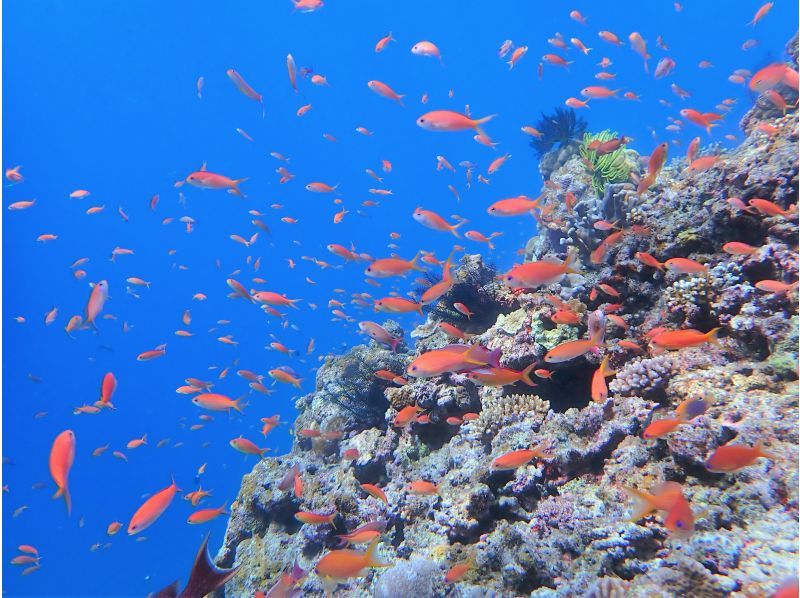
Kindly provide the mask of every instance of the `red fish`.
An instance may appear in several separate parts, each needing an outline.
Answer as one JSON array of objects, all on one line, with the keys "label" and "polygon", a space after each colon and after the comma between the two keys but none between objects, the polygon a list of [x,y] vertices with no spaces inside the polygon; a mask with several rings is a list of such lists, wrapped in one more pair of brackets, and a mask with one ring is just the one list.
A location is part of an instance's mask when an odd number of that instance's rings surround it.
[{"label": "red fish", "polygon": [[66,430],[57,436],[51,448],[49,460],[49,465],[51,477],[57,485],[58,489],[54,496],[56,498],[63,496],[66,504],[68,515],[71,514],[71,497],[68,485],[68,478],[74,461],[76,441],[75,435],[72,430]]}]

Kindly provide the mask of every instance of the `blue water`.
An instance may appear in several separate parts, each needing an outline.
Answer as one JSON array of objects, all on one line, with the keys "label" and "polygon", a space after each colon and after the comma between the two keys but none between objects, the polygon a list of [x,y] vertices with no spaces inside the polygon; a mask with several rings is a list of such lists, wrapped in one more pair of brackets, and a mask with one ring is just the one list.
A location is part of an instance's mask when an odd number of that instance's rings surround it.
[{"label": "blue water", "polygon": [[[141,596],[187,574],[201,537],[210,530],[213,551],[223,539],[225,517],[200,527],[186,524],[191,504],[178,498],[152,527],[138,536],[105,536],[106,525],[117,519],[126,525],[146,495],[168,486],[172,474],[184,491],[195,490],[197,468],[207,463],[201,486],[214,489],[206,507],[235,499],[241,478],[256,461],[229,448],[228,441],[241,434],[279,454],[290,449],[289,426],[282,426],[263,441],[259,418],[277,413],[291,423],[296,389],[279,384],[269,398],[254,392],[244,417],[219,414],[200,431],[188,431],[202,412],[174,390],[189,376],[215,381],[215,390],[234,397],[247,393],[247,382],[233,374],[237,367],[260,372],[288,364],[304,378],[303,392],[311,392],[318,358],[359,342],[356,322],[332,321],[328,299],[350,300],[350,293],[367,292],[376,297],[412,290],[412,278],[389,280],[380,290],[364,283],[363,264],[323,270],[300,256],[341,264],[324,246],[335,242],[378,257],[389,257],[390,231],[400,233],[398,254],[409,259],[421,248],[446,257],[455,238],[419,226],[410,216],[416,206],[470,219],[466,229],[503,232],[494,251],[462,239],[469,251],[482,253],[505,270],[536,229],[532,218],[492,219],[485,212],[490,202],[520,194],[536,197],[542,185],[535,155],[521,129],[595,81],[601,56],[613,60],[611,88],[636,91],[643,101],[604,100],[580,112],[594,132],[610,127],[636,139],[632,147],[647,155],[659,141],[676,139],[670,155],[683,155],[688,140],[704,132],[691,124],[678,136],[663,129],[685,105],[706,112],[727,97],[738,101],[712,138],[732,147],[741,136],[737,121],[753,101],[745,87],[726,80],[735,68],[756,69],[778,59],[798,20],[796,3],[780,1],[756,28],[745,26],[762,2],[687,2],[679,14],[668,1],[609,4],[508,2],[329,2],[316,14],[292,13],[290,2],[122,2],[6,0],[3,13],[3,169],[22,164],[23,184],[3,188],[3,203],[36,198],[34,209],[3,213],[3,459],[3,589],[10,595]],[[474,116],[500,114],[484,128],[500,144],[498,153],[475,143],[468,133],[434,134],[416,127],[415,118],[434,108],[463,111],[466,103]],[[235,271],[245,285],[302,298],[299,311],[287,310],[288,329],[246,301],[229,299],[225,280]],[[67,428],[77,435],[77,453],[70,479],[74,508],[69,519],[48,472],[48,454],[54,437]],[[69,316],[83,312],[93,282],[108,279],[111,297],[96,331],[63,332]],[[172,186],[206,161],[211,171],[249,180],[241,185],[247,200],[218,191]],[[542,81],[535,74],[540,55],[562,52],[546,43],[558,31],[595,48],[587,58],[572,48],[570,71],[546,64]],[[455,165],[469,159],[481,174],[500,152],[513,154],[487,186],[475,181],[468,192],[463,172],[435,171],[437,153]],[[634,29],[648,41],[651,73],[660,57],[671,56],[678,64],[672,76],[655,82],[626,41]],[[116,411],[74,416],[71,409],[98,399],[101,377],[109,370],[117,376]],[[326,75],[331,87],[316,87],[304,78],[296,95],[288,82],[285,58],[291,51],[298,65]],[[10,562],[19,544],[35,544],[42,556],[41,569],[25,577]],[[303,187],[314,180],[339,185],[347,217],[335,226],[333,196],[309,193]],[[249,250],[229,239],[230,234],[252,235],[250,210],[260,210],[270,227]],[[233,67],[264,97],[266,116],[225,77]],[[530,48],[511,73],[496,53],[505,38]],[[367,80],[379,79],[406,96],[405,108],[368,90]],[[427,38],[442,50],[444,63],[410,54],[410,46]],[[272,150],[289,157],[294,180],[280,186]],[[126,293],[125,279],[134,275],[153,282],[137,299]],[[381,174],[381,159],[391,160],[394,169],[380,185],[363,172],[368,167]],[[175,337],[184,309],[191,309],[193,338]],[[272,336],[302,354],[293,358],[265,349]],[[168,343],[164,359],[137,363],[138,353]],[[615,32],[627,45],[617,48],[596,37],[601,28]],[[74,280],[70,263],[88,256],[84,280]],[[381,318],[348,304],[344,311],[358,320]],[[397,40],[377,55],[374,44],[391,30]],[[147,432],[150,445],[127,451],[125,443]],[[693,95],[683,103],[669,89],[673,81]],[[108,260],[115,246],[134,249],[135,255]],[[576,7],[589,19],[586,27],[567,18]],[[421,320],[414,314],[398,317],[408,331]],[[44,313],[58,306],[58,320],[45,328]],[[192,234],[176,220],[183,215],[196,219]],[[260,273],[247,266],[246,256],[261,257]],[[75,188],[92,191],[85,200],[67,197]],[[370,196],[368,188],[392,189],[390,197]],[[236,348],[216,341],[223,334],[234,334]],[[750,37],[761,43],[746,53],[739,48]],[[217,381],[218,372],[239,359],[226,379]],[[54,243],[36,243],[42,233],[58,234]],[[195,81],[204,76],[203,100],[197,99]],[[109,443],[111,449],[94,459],[92,449]],[[127,453],[128,464],[110,456],[113,449]],[[294,113],[309,102],[314,107],[300,119]],[[376,132],[369,138],[354,132],[359,125]],[[667,53],[655,45],[660,33],[670,48]],[[239,126],[256,140],[252,144],[234,131]],[[313,336],[317,350],[308,357],[304,349]],[[713,61],[713,69],[698,70],[699,60]],[[88,207],[102,205],[104,212],[86,216]],[[457,204],[447,184],[457,187],[462,203]],[[131,218],[126,224],[116,212],[120,205]],[[155,193],[161,196],[155,212],[148,207]],[[197,291],[209,296],[206,302],[191,301]],[[279,221],[284,215],[299,219],[293,226]],[[249,284],[254,275],[267,279],[264,285]],[[232,322],[209,333],[220,318]],[[30,507],[15,519],[11,514],[22,505]],[[367,199],[379,201],[379,207],[361,207]],[[94,542],[112,546],[91,553]],[[123,335],[123,321],[134,327]]]}]

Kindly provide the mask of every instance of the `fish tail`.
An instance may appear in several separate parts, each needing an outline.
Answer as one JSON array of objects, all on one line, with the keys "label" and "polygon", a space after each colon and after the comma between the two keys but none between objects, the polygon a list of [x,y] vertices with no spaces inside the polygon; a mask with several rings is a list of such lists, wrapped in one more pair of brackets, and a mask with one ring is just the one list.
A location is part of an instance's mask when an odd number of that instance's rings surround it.
[{"label": "fish tail", "polygon": [[450,230],[455,237],[457,238],[461,238],[459,233],[458,233],[457,229],[468,222],[468,220],[464,219],[462,219],[459,223],[450,227]]},{"label": "fish tail", "polygon": [[609,377],[615,375],[617,372],[614,370],[608,368],[609,355],[606,355],[601,363],[600,367],[602,371],[603,377]]},{"label": "fish tail", "polygon": [[142,440],[142,443],[146,445],[147,443],[147,434],[144,434],[141,440]]},{"label": "fish tail", "polygon": [[246,397],[241,397],[235,400],[234,400],[232,405],[233,409],[240,413],[240,414],[244,414],[244,413],[243,409],[248,406],[249,403],[239,403]]},{"label": "fish tail", "polygon": [[298,378],[292,383],[296,388],[301,389],[301,384],[302,379]]},{"label": "fish tail", "polygon": [[571,267],[576,257],[576,252],[572,251],[568,253],[563,265],[565,269],[565,273],[572,274],[579,274],[581,270],[577,270]]},{"label": "fish tail", "polygon": [[417,264],[418,259],[420,255],[419,251],[411,261],[410,260],[411,269],[421,272],[425,272],[425,269]]},{"label": "fish tail", "polygon": [[764,449],[762,441],[759,441],[756,446],[758,453],[761,457],[775,461],[781,460],[775,453],[765,451]]},{"label": "fish tail", "polygon": [[380,538],[378,537],[371,541],[364,555],[367,559],[367,567],[392,567],[391,563],[387,563],[378,556],[378,547],[380,544]]},{"label": "fish tail", "polygon": [[484,124],[484,123],[488,122],[497,116],[497,114],[492,114],[485,117],[475,120],[474,123],[475,130],[481,135],[485,135],[484,131],[481,129],[480,125]]},{"label": "fish tail", "polygon": [[629,519],[629,521],[633,522],[638,520],[655,510],[652,499],[654,498],[649,494],[627,486],[622,486],[623,491],[637,502],[633,513]]},{"label": "fish tail", "polygon": [[259,456],[262,460],[266,460],[265,454],[268,452],[269,448],[262,448],[264,449],[259,449]]},{"label": "fish tail", "polygon": [[707,340],[710,342],[714,344],[719,344],[718,334],[721,329],[721,327],[716,327],[707,333]]},{"label": "fish tail", "polygon": [[72,509],[71,496],[69,490],[67,486],[60,486],[56,492],[53,496],[53,499],[59,498],[63,496],[66,504],[67,511],[69,517],[71,514],[71,507]]},{"label": "fish tail", "polygon": [[521,374],[521,380],[529,386],[534,387],[538,385],[530,378],[530,374],[537,362],[533,362],[523,370]]},{"label": "fish tail", "polygon": [[238,196],[243,198],[246,197],[241,191],[238,186],[240,184],[248,180],[249,176],[245,178],[237,179],[231,181],[230,192],[231,193]]}]

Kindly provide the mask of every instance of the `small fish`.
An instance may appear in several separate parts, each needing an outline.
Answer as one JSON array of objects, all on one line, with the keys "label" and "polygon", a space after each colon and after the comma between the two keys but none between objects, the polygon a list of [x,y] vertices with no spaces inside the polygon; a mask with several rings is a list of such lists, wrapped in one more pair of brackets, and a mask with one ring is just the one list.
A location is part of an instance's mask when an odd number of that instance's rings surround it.
[{"label": "small fish", "polygon": [[718,448],[709,456],[705,462],[706,468],[710,471],[720,473],[727,473],[735,471],[751,465],[760,458],[765,458],[775,461],[780,459],[772,453],[766,452],[760,443],[754,447],[738,444],[727,444]]},{"label": "small fish", "polygon": [[535,445],[529,449],[517,450],[509,452],[494,459],[491,464],[491,469],[495,471],[506,471],[513,470],[526,465],[535,458],[546,459],[552,459],[553,455],[545,450],[542,445]]}]

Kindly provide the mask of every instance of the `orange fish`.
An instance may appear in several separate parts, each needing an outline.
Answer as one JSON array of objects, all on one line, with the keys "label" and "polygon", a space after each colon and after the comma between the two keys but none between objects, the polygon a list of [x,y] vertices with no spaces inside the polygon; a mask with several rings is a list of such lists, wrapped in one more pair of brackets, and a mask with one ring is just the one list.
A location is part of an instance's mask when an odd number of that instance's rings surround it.
[{"label": "orange fish", "polygon": [[313,512],[305,511],[300,511],[294,514],[295,519],[303,523],[312,525],[333,524],[334,520],[338,514],[338,513],[335,509],[331,514],[325,515]]},{"label": "orange fish", "polygon": [[420,41],[411,47],[411,53],[415,55],[437,58],[441,64],[442,60],[441,53],[438,47],[433,43],[429,41]]},{"label": "orange fish", "polygon": [[415,404],[411,404],[401,409],[396,415],[393,421],[393,426],[402,428],[407,426],[416,421],[418,414],[422,412],[423,410]]},{"label": "orange fish", "polygon": [[659,438],[677,429],[680,425],[689,424],[689,421],[679,418],[667,418],[653,421],[646,427],[642,434],[642,437],[647,440]]},{"label": "orange fish", "polygon": [[237,186],[246,181],[248,178],[232,179],[223,175],[207,171],[204,164],[200,170],[191,173],[185,178],[186,182],[193,186],[203,189],[218,190],[226,190],[230,193],[243,198],[246,197]]},{"label": "orange fish", "polygon": [[128,442],[126,448],[130,449],[134,449],[147,444],[147,433],[141,438],[137,438]]},{"label": "orange fish", "polygon": [[452,233],[455,237],[460,238],[457,229],[468,221],[462,219],[458,224],[452,225],[446,222],[445,219],[435,212],[418,207],[413,213],[413,218],[422,225],[434,230]]},{"label": "orange fish", "polygon": [[444,580],[446,584],[457,583],[463,580],[464,578],[476,565],[474,558],[470,557],[452,566],[447,572]]},{"label": "orange fish", "polygon": [[264,107],[262,95],[257,93],[243,78],[238,72],[233,69],[228,69],[226,73],[230,80],[235,84],[239,91],[249,98],[261,104],[262,110],[262,119],[264,115]]},{"label": "orange fish", "polygon": [[519,196],[517,197],[500,200],[494,203],[487,208],[487,213],[494,216],[507,217],[522,215],[530,212],[539,206],[540,198],[532,200],[525,196]]},{"label": "orange fish", "polygon": [[297,388],[301,388],[302,378],[299,378],[284,370],[279,368],[275,368],[268,371],[268,375],[275,380],[279,382],[290,384]]},{"label": "orange fish", "polygon": [[425,269],[417,265],[419,254],[409,261],[398,258],[388,258],[375,260],[365,270],[365,275],[375,278],[384,278],[394,276],[404,276],[408,271],[413,270],[421,272],[425,272]]},{"label": "orange fish", "polygon": [[642,252],[638,252],[633,256],[642,263],[647,266],[653,267],[659,270],[664,271],[664,265],[660,262],[654,257],[648,253]]},{"label": "orange fish", "polygon": [[107,280],[102,280],[92,286],[92,290],[86,308],[86,314],[84,320],[84,326],[89,327],[96,328],[95,321],[102,311],[108,296],[109,289]]},{"label": "orange fish", "polygon": [[191,513],[187,520],[187,523],[192,524],[199,524],[206,523],[215,519],[223,514],[229,514],[226,510],[227,502],[220,507],[216,508],[201,509]]},{"label": "orange fish", "polygon": [[101,392],[99,400],[95,405],[101,407],[108,407],[114,409],[114,406],[111,400],[117,387],[117,380],[112,372],[108,372],[104,376],[101,383]]},{"label": "orange fish", "polygon": [[592,350],[603,345],[604,332],[602,328],[586,340],[579,339],[565,342],[560,344],[552,349],[545,355],[544,360],[549,363],[561,363],[579,357]]},{"label": "orange fish", "polygon": [[418,126],[426,130],[434,132],[455,132],[469,130],[474,130],[482,134],[480,126],[494,118],[497,115],[493,114],[479,119],[473,119],[468,116],[457,112],[445,110],[438,110],[429,112],[419,117],[416,122]]},{"label": "orange fish", "polygon": [[663,263],[666,269],[677,274],[687,274],[708,273],[708,266],[691,259],[685,258],[672,258]]},{"label": "orange fish", "polygon": [[424,496],[439,495],[440,493],[438,485],[424,480],[419,480],[409,483],[406,488],[409,492],[416,495]]},{"label": "orange fish", "polygon": [[385,504],[388,505],[388,500],[383,490],[375,485],[366,483],[359,486],[365,492],[371,496],[380,500]]},{"label": "orange fish", "polygon": [[480,345],[472,345],[464,352],[453,351],[446,348],[429,351],[421,354],[407,367],[407,373],[416,378],[424,378],[433,377],[471,367],[487,365],[487,358],[480,354]]},{"label": "orange fish", "polygon": [[774,2],[767,2],[758,9],[753,18],[747,25],[751,25],[755,26],[760,20],[766,16],[773,6]]},{"label": "orange fish", "polygon": [[791,284],[773,280],[763,280],[755,282],[755,287],[762,291],[779,294],[784,294],[790,291],[798,288],[798,280]]},{"label": "orange fish", "polygon": [[534,288],[540,286],[553,284],[561,280],[564,275],[578,273],[580,272],[571,267],[575,257],[575,253],[569,253],[564,261],[560,262],[554,259],[532,262],[514,266],[509,271],[502,275],[502,279],[509,287]]},{"label": "orange fish", "polygon": [[686,536],[694,530],[694,517],[689,504],[683,495],[682,488],[677,482],[665,482],[652,494],[647,493],[633,488],[623,487],[626,492],[639,503],[630,520],[635,522],[655,510],[666,511],[664,526],[671,532],[679,537]]},{"label": "orange fish", "polygon": [[405,95],[397,94],[389,85],[377,80],[371,80],[366,84],[373,92],[383,97],[396,101],[400,106],[404,106],[402,99]]},{"label": "orange fish", "polygon": [[795,216],[797,213],[797,204],[792,204],[785,210],[773,202],[763,199],[756,198],[748,200],[748,205],[764,215],[771,216],[780,216],[787,218],[790,216]]},{"label": "orange fish", "polygon": [[58,488],[53,498],[64,497],[67,509],[68,515],[71,515],[71,497],[68,486],[68,477],[74,461],[76,442],[75,433],[71,430],[66,430],[59,434],[54,441],[50,451],[49,462],[49,467],[51,476]]},{"label": "orange fish", "polygon": [[593,374],[591,386],[591,394],[592,400],[599,403],[603,403],[608,397],[608,388],[606,384],[605,378],[612,376],[617,372],[608,368],[609,355],[606,355],[598,368]]},{"label": "orange fish", "polygon": [[374,309],[376,312],[397,313],[408,313],[416,311],[422,315],[422,308],[423,304],[421,303],[398,297],[388,297],[374,301]]},{"label": "orange fish", "polygon": [[554,456],[542,448],[541,444],[527,449],[511,451],[494,459],[491,464],[491,469],[497,471],[504,471],[513,470],[526,465],[535,458],[545,459],[549,459]]},{"label": "orange fish", "polygon": [[266,452],[269,451],[269,448],[260,448],[251,441],[241,436],[233,439],[229,442],[230,446],[241,453],[251,455],[257,455],[263,459]]},{"label": "orange fish", "polygon": [[376,553],[380,538],[374,538],[365,552],[361,552],[349,549],[332,550],[318,561],[315,570],[326,590],[331,593],[336,589],[337,585],[350,579],[363,576],[368,568],[377,567],[387,567],[391,564],[379,560]]},{"label": "orange fish", "polygon": [[659,332],[650,339],[651,344],[657,353],[667,350],[677,350],[685,348],[698,346],[710,342],[718,345],[717,335],[721,328],[717,327],[707,333],[703,333],[694,329],[679,330]]},{"label": "orange fish", "polygon": [[751,246],[745,243],[739,242],[728,242],[722,246],[722,250],[732,255],[752,255],[758,252],[760,248]]},{"label": "orange fish", "polygon": [[133,535],[139,533],[154,523],[164,512],[168,508],[176,493],[180,490],[173,479],[171,485],[164,489],[154,494],[145,501],[134,514],[129,523],[128,530],[128,535]]},{"label": "orange fish", "polygon": [[735,471],[753,464],[758,458],[765,458],[775,461],[779,458],[771,453],[764,451],[760,443],[754,447],[743,445],[733,445],[729,444],[717,448],[708,458],[705,463],[706,468],[710,471],[720,473],[726,473]]},{"label": "orange fish", "polygon": [[382,52],[386,47],[388,43],[392,41],[396,41],[392,36],[392,31],[388,35],[380,39],[376,44],[375,48],[375,52],[378,53]]},{"label": "orange fish", "polygon": [[213,411],[224,411],[228,412],[232,409],[240,413],[244,413],[243,408],[248,404],[241,404],[242,398],[234,400],[224,395],[215,393],[201,393],[192,398],[192,403],[201,408]]},{"label": "orange fish", "polygon": [[692,161],[689,166],[689,170],[692,171],[703,172],[710,169],[712,167],[720,160],[720,156],[703,156]]},{"label": "orange fish", "polygon": [[687,108],[680,110],[681,117],[682,116],[694,124],[705,129],[710,136],[711,134],[711,128],[718,125],[714,121],[721,118],[718,114],[712,113],[701,113],[696,110]]},{"label": "orange fish", "polygon": [[616,94],[621,90],[611,90],[605,87],[599,86],[589,86],[584,88],[580,91],[581,95],[587,98],[594,99],[605,99],[616,96]]},{"label": "orange fish", "polygon": [[520,381],[532,387],[537,385],[530,379],[530,374],[536,364],[532,363],[523,370],[519,371],[507,368],[483,368],[474,370],[465,374],[468,378],[484,386],[504,386],[514,384]]}]

